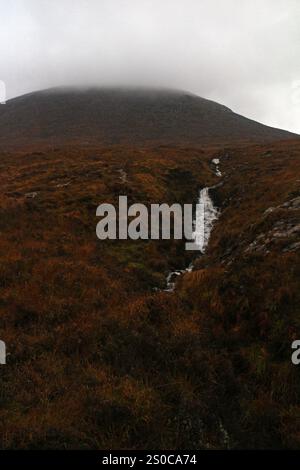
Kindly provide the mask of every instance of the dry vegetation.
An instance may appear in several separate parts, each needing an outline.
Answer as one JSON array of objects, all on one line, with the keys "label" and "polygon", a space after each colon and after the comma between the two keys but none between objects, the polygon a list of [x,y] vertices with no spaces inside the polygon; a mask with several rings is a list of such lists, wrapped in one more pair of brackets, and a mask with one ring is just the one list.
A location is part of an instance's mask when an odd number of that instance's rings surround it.
[{"label": "dry vegetation", "polygon": [[[265,146],[195,150],[187,148],[177,149],[163,146],[151,149],[115,148],[60,148],[38,152],[1,155],[0,250],[0,303],[1,339],[6,342],[9,354],[7,366],[1,366],[1,448],[183,448],[300,447],[300,426],[299,370],[291,362],[291,341],[300,337],[299,296],[299,172],[300,143],[296,141]],[[199,187],[220,183],[209,164],[213,157],[220,157],[224,183],[212,193],[223,214],[213,232],[208,253],[197,261],[195,271],[180,278],[174,294],[154,290],[163,287],[168,270],[187,265],[193,255],[184,251],[184,242],[132,241],[99,241],[96,237],[96,207],[102,202],[117,202],[119,194],[129,195],[129,202],[195,202]]]}]

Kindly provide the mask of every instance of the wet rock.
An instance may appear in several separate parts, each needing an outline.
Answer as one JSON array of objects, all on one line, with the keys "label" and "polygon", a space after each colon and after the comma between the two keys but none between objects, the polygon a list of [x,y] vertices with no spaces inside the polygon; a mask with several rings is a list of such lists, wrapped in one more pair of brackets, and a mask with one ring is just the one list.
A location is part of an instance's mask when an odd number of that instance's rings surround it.
[{"label": "wet rock", "polygon": [[38,194],[37,192],[28,192],[30,193],[26,193],[25,196],[27,198],[31,198],[31,199],[35,198]]},{"label": "wet rock", "polygon": [[294,252],[298,250],[299,248],[300,250],[300,241],[298,242],[292,243],[292,244],[288,246],[283,249],[283,252]]},{"label": "wet rock", "polygon": [[273,230],[272,234],[273,238],[284,238],[293,236],[295,234],[300,233],[300,224],[295,225],[289,224],[287,226],[281,225],[279,226],[282,227],[282,230],[275,229],[275,231]]},{"label": "wet rock", "polygon": [[122,169],[118,170],[118,171],[120,175],[120,177],[119,177],[121,182],[124,183],[126,183],[128,180],[128,176],[126,172]]},{"label": "wet rock", "polygon": [[57,188],[60,188],[69,186],[71,183],[72,182],[68,182],[64,183],[61,183],[56,185]]},{"label": "wet rock", "polygon": [[264,211],[264,215],[267,215],[273,212],[275,212],[273,211],[277,208],[273,207],[271,207],[269,208]]},{"label": "wet rock", "polygon": [[284,203],[281,207],[283,208],[292,209],[300,209],[300,196],[298,197],[296,197],[293,199]]}]

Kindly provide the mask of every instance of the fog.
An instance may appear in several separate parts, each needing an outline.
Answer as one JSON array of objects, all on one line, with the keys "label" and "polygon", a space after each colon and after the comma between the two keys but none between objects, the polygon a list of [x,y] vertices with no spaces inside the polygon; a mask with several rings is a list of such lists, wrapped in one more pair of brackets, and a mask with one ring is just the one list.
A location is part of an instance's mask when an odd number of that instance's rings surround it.
[{"label": "fog", "polygon": [[246,116],[267,124],[300,133],[300,0],[25,0],[0,0],[0,80],[5,81],[8,99],[35,90],[61,85],[132,85],[180,88],[217,101]]}]

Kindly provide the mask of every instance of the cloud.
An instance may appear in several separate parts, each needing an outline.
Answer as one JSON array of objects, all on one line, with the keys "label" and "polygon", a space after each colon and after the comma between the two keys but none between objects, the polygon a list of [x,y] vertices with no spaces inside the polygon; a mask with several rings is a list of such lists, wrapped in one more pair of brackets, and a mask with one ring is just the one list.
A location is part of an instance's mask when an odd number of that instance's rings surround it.
[{"label": "cloud", "polygon": [[267,124],[295,131],[300,133],[300,60],[300,5],[298,0],[185,0],[15,0],[11,2],[0,0],[1,15],[0,44],[0,79],[6,82],[8,96],[12,97],[33,90],[66,84],[131,84],[163,86],[182,88],[225,104],[235,111]]}]

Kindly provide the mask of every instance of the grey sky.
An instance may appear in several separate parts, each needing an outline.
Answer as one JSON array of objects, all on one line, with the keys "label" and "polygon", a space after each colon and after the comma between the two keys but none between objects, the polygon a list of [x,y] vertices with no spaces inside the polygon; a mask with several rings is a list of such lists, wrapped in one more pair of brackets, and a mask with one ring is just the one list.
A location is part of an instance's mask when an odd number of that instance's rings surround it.
[{"label": "grey sky", "polygon": [[264,123],[300,133],[300,0],[11,0],[0,0],[0,79],[6,82],[8,98],[31,91],[58,85],[73,84],[132,84],[176,87],[185,89],[227,105],[235,111]]}]

